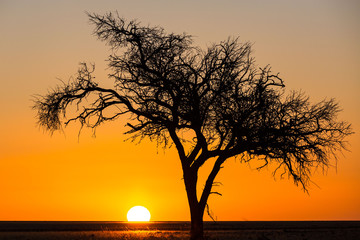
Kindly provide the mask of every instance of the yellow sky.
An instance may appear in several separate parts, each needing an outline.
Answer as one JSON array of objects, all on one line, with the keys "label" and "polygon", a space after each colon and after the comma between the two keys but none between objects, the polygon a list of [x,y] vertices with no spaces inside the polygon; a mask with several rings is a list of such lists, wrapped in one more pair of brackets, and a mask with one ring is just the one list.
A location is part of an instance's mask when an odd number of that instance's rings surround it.
[{"label": "yellow sky", "polygon": [[343,109],[340,118],[351,122],[356,133],[349,138],[351,151],[338,156],[337,170],[331,167],[325,176],[319,171],[313,174],[313,180],[319,187],[312,185],[308,196],[289,180],[273,179],[270,170],[256,171],[230,158],[216,179],[224,184],[217,189],[223,196],[211,196],[209,202],[211,208],[218,220],[360,220],[360,63],[360,4],[356,1],[333,1],[327,0],[309,1],[209,1],[204,0],[196,1],[84,1],[20,1],[0,0],[0,134],[0,220],[104,220],[125,221],[127,210],[136,205],[146,206],[150,210],[154,221],[190,220],[180,163],[174,149],[164,151],[148,141],[136,145],[130,141],[124,142],[124,121],[113,122],[98,129],[96,138],[92,138],[90,131],[85,130],[78,140],[78,126],[74,125],[51,136],[37,128],[31,100],[33,94],[45,94],[47,90],[60,82],[58,78],[66,80],[76,72],[79,61],[95,62],[97,80],[109,87],[112,82],[106,79],[106,57],[110,54],[108,47],[91,35],[92,30],[84,11],[103,13],[117,10],[121,16],[131,19],[135,18],[146,24],[163,26],[168,32],[186,32],[195,36],[195,42],[203,47],[231,36],[240,36],[240,40],[253,42],[254,55],[260,67],[270,63],[274,72],[279,72],[288,89],[302,89],[315,101],[325,98],[336,97]]}]

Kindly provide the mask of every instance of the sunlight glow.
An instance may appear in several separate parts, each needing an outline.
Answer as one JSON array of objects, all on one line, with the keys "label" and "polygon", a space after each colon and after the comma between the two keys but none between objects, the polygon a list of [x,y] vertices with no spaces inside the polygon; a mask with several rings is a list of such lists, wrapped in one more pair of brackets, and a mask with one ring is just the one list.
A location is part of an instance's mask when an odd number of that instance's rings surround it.
[{"label": "sunlight glow", "polygon": [[127,220],[130,222],[146,222],[150,221],[150,217],[151,217],[149,210],[142,206],[134,206],[128,211],[127,216]]}]

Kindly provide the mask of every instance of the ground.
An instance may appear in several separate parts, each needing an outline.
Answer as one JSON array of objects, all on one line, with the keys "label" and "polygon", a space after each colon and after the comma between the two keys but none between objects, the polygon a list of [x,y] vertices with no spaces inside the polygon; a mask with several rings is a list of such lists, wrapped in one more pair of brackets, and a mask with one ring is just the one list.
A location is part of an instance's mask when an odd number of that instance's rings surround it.
[{"label": "ground", "polygon": [[[60,231],[28,232],[0,232],[0,240],[46,240],[50,239],[57,240],[139,240],[189,240],[189,235],[188,231],[115,231]],[[354,228],[356,229],[337,229],[333,230],[329,229],[305,230],[307,229],[287,230],[282,229],[270,230],[252,230],[220,231],[222,230],[206,231],[205,234],[209,240],[285,240],[289,239],[294,240],[355,240],[360,239],[360,229]]]}]

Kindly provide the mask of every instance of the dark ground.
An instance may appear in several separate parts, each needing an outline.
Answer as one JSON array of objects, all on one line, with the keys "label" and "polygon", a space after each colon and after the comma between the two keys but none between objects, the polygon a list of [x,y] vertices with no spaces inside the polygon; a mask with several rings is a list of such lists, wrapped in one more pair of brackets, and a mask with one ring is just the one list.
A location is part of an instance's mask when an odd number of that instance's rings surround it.
[{"label": "dark ground", "polygon": [[[25,240],[41,240],[50,239],[59,240],[76,239],[80,240],[87,239],[108,240],[112,239],[125,240],[159,240],[163,239],[178,240],[184,240],[189,238],[190,222],[160,222],[138,223],[116,222],[28,222],[16,221],[18,222],[0,222],[0,240],[14,239]],[[205,222],[205,233],[209,240],[283,240],[287,239],[296,240],[360,240],[360,221],[263,221],[248,221],[244,222]]]}]

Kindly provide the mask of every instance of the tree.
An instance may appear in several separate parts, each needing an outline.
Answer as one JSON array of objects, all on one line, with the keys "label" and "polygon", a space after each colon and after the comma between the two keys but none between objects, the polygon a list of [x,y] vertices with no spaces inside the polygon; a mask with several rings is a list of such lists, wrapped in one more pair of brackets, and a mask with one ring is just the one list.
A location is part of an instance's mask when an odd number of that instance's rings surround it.
[{"label": "tree", "polygon": [[[77,120],[81,125],[94,129],[105,122],[114,120],[124,115],[128,116],[127,133],[136,139],[147,137],[165,146],[175,146],[181,162],[191,218],[191,239],[203,239],[203,217],[209,197],[212,193],[215,178],[226,160],[233,157],[240,157],[242,162],[261,161],[263,167],[270,163],[276,164],[275,173],[285,174],[306,191],[312,170],[316,167],[327,167],[337,151],[345,149],[344,138],[352,133],[351,125],[336,118],[340,109],[335,99],[325,100],[313,105],[303,92],[295,92],[285,95],[283,81],[278,74],[273,74],[270,67],[257,68],[251,55],[251,43],[243,43],[231,38],[203,50],[192,45],[192,37],[185,34],[169,34],[159,27],[143,26],[135,21],[128,22],[119,16],[109,13],[103,16],[95,14],[87,14],[95,28],[94,32],[99,39],[106,42],[113,50],[108,60],[111,72],[108,76],[116,81],[113,88],[103,88],[96,83],[93,76],[94,66],[82,63],[75,79],[52,90],[44,96],[39,96],[35,101],[34,107],[37,111],[39,124],[52,132]],[[197,196],[198,170],[208,159],[215,159],[201,195]],[[68,109],[73,105],[77,106],[76,116],[68,117]]]}]

